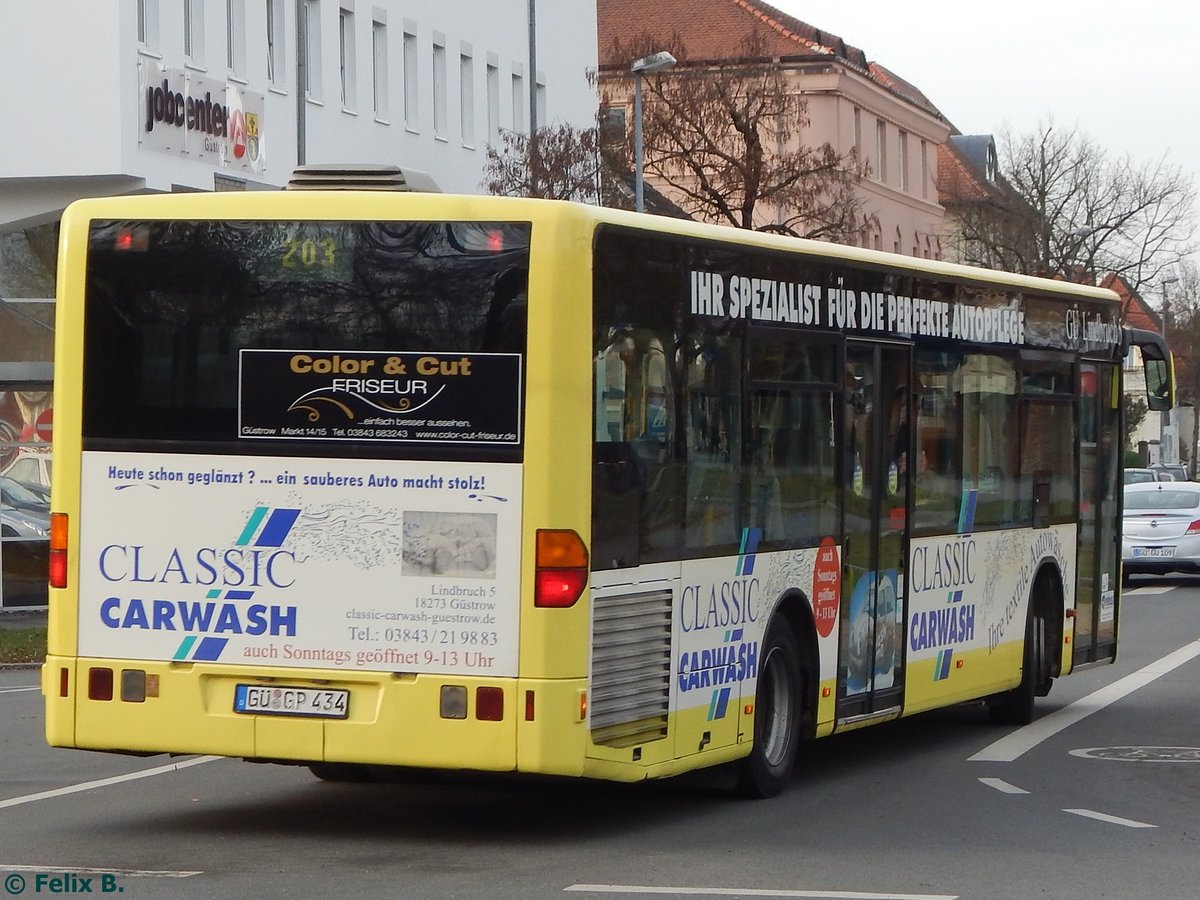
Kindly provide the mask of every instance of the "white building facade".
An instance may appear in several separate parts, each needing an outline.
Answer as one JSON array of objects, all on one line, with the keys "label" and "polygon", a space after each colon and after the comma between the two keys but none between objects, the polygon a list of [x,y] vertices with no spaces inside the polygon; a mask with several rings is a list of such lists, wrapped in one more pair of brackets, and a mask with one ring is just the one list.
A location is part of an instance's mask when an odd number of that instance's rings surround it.
[{"label": "white building facade", "polygon": [[[443,192],[480,193],[488,146],[505,130],[524,131],[562,121],[584,128],[594,124],[598,97],[587,76],[597,61],[596,0],[25,0],[14,0],[0,28],[0,70],[6,87],[0,97],[0,281],[0,476],[28,484],[44,479],[53,417],[51,396],[57,220],[68,203],[85,196],[182,191],[278,189],[298,163],[375,163],[426,173]],[[46,575],[39,509],[16,509],[7,499],[0,504],[0,609],[44,605]]]}]

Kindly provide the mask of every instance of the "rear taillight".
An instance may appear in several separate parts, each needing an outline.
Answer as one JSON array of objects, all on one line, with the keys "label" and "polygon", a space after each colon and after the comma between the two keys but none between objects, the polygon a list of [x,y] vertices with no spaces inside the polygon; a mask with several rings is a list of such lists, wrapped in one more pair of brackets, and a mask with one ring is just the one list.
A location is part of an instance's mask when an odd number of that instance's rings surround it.
[{"label": "rear taillight", "polygon": [[535,606],[546,608],[565,608],[573,606],[582,594],[588,582],[588,552],[582,540],[574,530],[539,529],[536,538]]},{"label": "rear taillight", "polygon": [[481,721],[502,721],[504,717],[504,698],[503,689],[496,687],[477,687],[476,692],[476,718]]},{"label": "rear taillight", "polygon": [[1186,534],[1190,535],[1195,534],[1200,534],[1200,519],[1191,522],[1186,531]]},{"label": "rear taillight", "polygon": [[64,513],[50,513],[49,569],[49,585],[54,588],[67,588],[68,550],[68,516]]},{"label": "rear taillight", "polygon": [[111,701],[113,697],[114,678],[112,668],[89,668],[88,675],[88,698],[92,700]]}]

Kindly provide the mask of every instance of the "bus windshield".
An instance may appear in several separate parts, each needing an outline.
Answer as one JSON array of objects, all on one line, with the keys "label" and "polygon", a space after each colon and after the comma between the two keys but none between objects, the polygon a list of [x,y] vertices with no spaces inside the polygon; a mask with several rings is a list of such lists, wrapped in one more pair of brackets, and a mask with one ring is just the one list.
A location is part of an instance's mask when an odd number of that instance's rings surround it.
[{"label": "bus windshield", "polygon": [[260,453],[318,454],[327,440],[361,441],[364,455],[405,456],[428,444],[474,448],[473,458],[513,459],[520,442],[521,359],[525,349],[529,225],[485,222],[221,221],[96,221],[90,230],[86,298],[82,433],[86,447],[136,449],[163,441],[182,442],[196,450],[254,437]]}]

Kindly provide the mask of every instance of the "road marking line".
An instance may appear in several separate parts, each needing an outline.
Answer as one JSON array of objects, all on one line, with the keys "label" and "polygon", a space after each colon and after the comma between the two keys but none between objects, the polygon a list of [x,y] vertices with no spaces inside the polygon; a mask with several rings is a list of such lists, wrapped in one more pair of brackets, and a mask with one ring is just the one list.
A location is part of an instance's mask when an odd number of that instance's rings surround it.
[{"label": "road marking line", "polygon": [[1157,595],[1165,593],[1175,589],[1174,585],[1164,586],[1151,586],[1150,585],[1133,588],[1128,592],[1149,596],[1152,595]]},{"label": "road marking line", "polygon": [[1200,655],[1200,640],[1196,640],[1129,675],[1081,699],[1007,735],[969,757],[967,761],[1011,762],[1047,739],[1163,676]]},{"label": "road marking line", "polygon": [[24,687],[0,688],[0,694],[35,691],[40,690],[40,686],[34,686],[32,687]]},{"label": "road marking line", "polygon": [[202,871],[143,870],[90,867],[75,867],[55,865],[36,866],[22,865],[13,865],[0,863],[0,872],[8,872],[94,874],[98,875],[107,874],[123,877],[141,877],[184,878],[202,874]]},{"label": "road marking line", "polygon": [[24,804],[58,797],[177,771],[189,767],[226,758],[215,756],[203,756],[154,768],[38,793],[0,801],[0,809],[18,806]]},{"label": "road marking line", "polygon": [[596,884],[575,884],[564,888],[564,892],[580,892],[634,894],[656,894],[714,896],[803,898],[814,900],[958,900],[959,895],[944,895],[835,891],[812,891],[806,890],[700,887],[695,888],[666,886]]},{"label": "road marking line", "polygon": [[1156,828],[1156,825],[1145,823],[1106,814],[1086,809],[1065,809],[1062,811],[1108,823],[1120,825],[1133,828]]},{"label": "road marking line", "polygon": [[986,778],[979,778],[980,782],[1001,792],[1011,794],[1029,794],[1029,791],[1016,786],[997,778],[984,777]]}]

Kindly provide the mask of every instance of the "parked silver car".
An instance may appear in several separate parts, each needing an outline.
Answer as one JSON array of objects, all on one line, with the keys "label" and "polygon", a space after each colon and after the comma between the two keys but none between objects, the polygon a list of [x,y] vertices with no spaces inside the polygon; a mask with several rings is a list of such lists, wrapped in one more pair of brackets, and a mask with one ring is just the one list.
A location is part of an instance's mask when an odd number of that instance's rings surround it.
[{"label": "parked silver car", "polygon": [[1127,484],[1124,489],[1124,511],[1122,541],[1123,574],[1126,579],[1132,574],[1164,574],[1174,572],[1200,572],[1200,483],[1187,481],[1157,481],[1155,482]]},{"label": "parked silver car", "polygon": [[1148,468],[1128,467],[1123,470],[1124,484],[1145,483],[1153,482],[1159,480],[1154,470]]},{"label": "parked silver car", "polygon": [[[1179,464],[1152,464],[1149,468],[1155,472],[1159,480],[1163,480],[1186,481],[1190,480],[1186,466]],[[1164,478],[1163,475],[1170,475],[1170,478]]]}]

